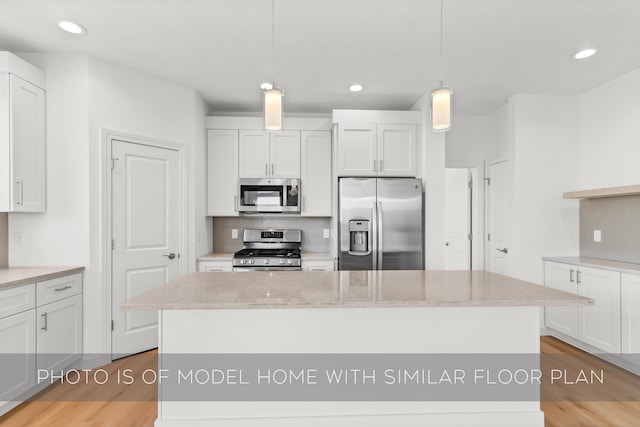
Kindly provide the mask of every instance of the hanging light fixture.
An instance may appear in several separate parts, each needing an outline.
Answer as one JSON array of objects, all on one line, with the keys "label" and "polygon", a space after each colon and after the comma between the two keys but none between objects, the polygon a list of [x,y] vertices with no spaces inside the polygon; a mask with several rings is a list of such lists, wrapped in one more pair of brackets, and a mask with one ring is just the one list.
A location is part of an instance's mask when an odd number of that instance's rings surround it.
[{"label": "hanging light fixture", "polygon": [[443,78],[443,0],[441,0],[440,9],[440,81],[440,87],[431,93],[431,114],[432,130],[438,132],[444,132],[451,129],[452,109],[452,88],[448,86],[444,85]]},{"label": "hanging light fixture", "polygon": [[275,58],[275,0],[272,0],[272,40],[271,53],[272,79],[271,83],[263,83],[261,87],[264,93],[264,106],[263,110],[264,120],[264,128],[268,131],[281,131],[283,126],[283,93],[282,89],[276,86],[274,80]]}]

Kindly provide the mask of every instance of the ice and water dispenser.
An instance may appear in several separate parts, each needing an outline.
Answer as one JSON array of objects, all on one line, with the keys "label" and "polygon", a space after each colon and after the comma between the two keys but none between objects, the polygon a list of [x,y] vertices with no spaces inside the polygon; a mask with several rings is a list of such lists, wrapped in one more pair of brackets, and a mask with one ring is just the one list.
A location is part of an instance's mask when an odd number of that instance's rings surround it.
[{"label": "ice and water dispenser", "polygon": [[349,253],[355,255],[365,255],[370,253],[369,243],[370,221],[368,220],[349,220],[349,226],[350,242]]}]

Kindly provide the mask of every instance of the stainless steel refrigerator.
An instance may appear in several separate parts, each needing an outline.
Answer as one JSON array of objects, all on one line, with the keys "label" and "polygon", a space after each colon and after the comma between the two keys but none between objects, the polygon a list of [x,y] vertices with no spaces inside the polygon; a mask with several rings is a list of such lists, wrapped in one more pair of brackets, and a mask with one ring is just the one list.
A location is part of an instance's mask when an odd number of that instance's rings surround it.
[{"label": "stainless steel refrigerator", "polygon": [[410,178],[340,178],[339,183],[339,247],[338,266],[339,270],[413,270],[424,269],[424,240],[423,193],[421,180]]}]

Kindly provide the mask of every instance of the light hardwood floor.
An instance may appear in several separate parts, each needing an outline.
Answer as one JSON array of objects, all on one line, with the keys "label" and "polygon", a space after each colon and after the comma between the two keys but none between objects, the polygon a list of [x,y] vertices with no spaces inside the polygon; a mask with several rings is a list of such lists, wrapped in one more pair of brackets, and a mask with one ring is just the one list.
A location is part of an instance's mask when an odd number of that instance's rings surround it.
[{"label": "light hardwood floor", "polygon": [[[70,386],[56,384],[38,395],[31,401],[23,404],[0,418],[0,427],[11,427],[152,427],[157,414],[157,389],[154,385],[147,386],[136,377],[136,387],[100,386],[96,385]],[[588,366],[594,370],[607,369],[607,384],[612,394],[618,396],[621,392],[628,393],[630,401],[572,401],[562,400],[563,393],[571,393],[570,388],[543,389],[541,407],[545,414],[545,427],[640,427],[640,378],[551,337],[541,337],[541,352],[551,360],[558,354],[559,363],[567,363],[566,355],[575,356],[571,363],[581,366]],[[157,367],[157,351],[150,351],[117,361],[104,367],[112,377],[125,367],[139,373]],[[543,400],[558,395],[557,400]],[[78,399],[78,395],[83,395],[83,400]]]}]

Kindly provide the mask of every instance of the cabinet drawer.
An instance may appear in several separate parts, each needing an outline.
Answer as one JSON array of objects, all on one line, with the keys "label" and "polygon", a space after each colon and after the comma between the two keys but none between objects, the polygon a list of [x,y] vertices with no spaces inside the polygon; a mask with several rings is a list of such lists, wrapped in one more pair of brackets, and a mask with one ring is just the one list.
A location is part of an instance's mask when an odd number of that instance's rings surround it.
[{"label": "cabinet drawer", "polygon": [[11,288],[0,291],[0,319],[34,308],[36,303],[36,298],[35,283]]},{"label": "cabinet drawer", "polygon": [[231,272],[233,268],[231,260],[227,261],[198,261],[198,272]]},{"label": "cabinet drawer", "polygon": [[39,282],[37,284],[37,307],[75,295],[80,294],[82,290],[82,273],[66,276]]}]

